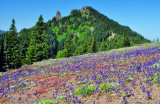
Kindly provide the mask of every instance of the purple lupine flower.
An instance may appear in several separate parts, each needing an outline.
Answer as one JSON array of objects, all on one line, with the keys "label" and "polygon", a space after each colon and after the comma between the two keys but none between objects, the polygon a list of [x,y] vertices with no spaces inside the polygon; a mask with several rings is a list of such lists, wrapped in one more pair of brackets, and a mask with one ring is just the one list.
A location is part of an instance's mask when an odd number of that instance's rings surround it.
[{"label": "purple lupine flower", "polygon": [[114,90],[117,94],[120,90],[119,88],[116,92],[116,90],[115,87]]},{"label": "purple lupine flower", "polygon": [[75,104],[76,102],[74,99],[73,102]]},{"label": "purple lupine flower", "polygon": [[153,96],[149,94],[151,93],[147,90],[146,89],[147,96],[149,97]]},{"label": "purple lupine flower", "polygon": [[76,100],[78,99],[77,95],[76,98],[75,96]]},{"label": "purple lupine flower", "polygon": [[126,97],[123,97],[123,101],[121,102],[127,102]]},{"label": "purple lupine flower", "polygon": [[80,99],[78,103],[80,104],[81,102],[81,101]]}]

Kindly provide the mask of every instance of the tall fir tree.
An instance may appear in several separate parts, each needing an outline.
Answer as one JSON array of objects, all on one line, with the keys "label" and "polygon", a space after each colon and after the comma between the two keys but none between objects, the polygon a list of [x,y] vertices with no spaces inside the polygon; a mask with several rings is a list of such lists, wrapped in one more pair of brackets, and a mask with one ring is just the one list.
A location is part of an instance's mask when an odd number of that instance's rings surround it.
[{"label": "tall fir tree", "polygon": [[35,28],[32,32],[29,37],[30,37],[31,40],[30,41],[28,48],[27,47],[26,60],[27,64],[32,64],[33,62],[40,61],[44,59],[47,59],[48,57],[48,46],[46,42],[47,34],[42,32],[46,29],[46,26],[43,20],[43,18],[41,14],[40,16],[37,23],[36,24]]},{"label": "tall fir tree", "polygon": [[19,44],[19,39],[15,25],[15,21],[13,17],[12,22],[12,23],[8,33],[6,37],[5,44],[6,47],[5,48],[6,59],[7,63],[7,69],[16,68],[20,67],[21,63],[20,59]]},{"label": "tall fir tree", "polygon": [[44,23],[42,15],[41,14],[38,20],[38,22],[36,22],[36,30],[37,30],[39,35],[38,36],[39,37],[37,37],[40,42],[41,40],[41,36],[40,35],[42,35],[44,29],[45,31],[46,27],[46,24]]},{"label": "tall fir tree", "polygon": [[0,50],[1,48],[0,53],[0,72],[5,72],[6,71],[5,68],[5,59],[4,48],[4,44],[3,39],[0,44],[1,46]]},{"label": "tall fir tree", "polygon": [[37,33],[36,34],[33,30],[31,34],[32,36],[32,37],[29,44],[29,47],[27,48],[26,59],[27,64],[32,64],[33,62],[40,61],[44,59],[47,59],[48,57],[48,46],[46,42],[46,37],[45,39],[46,35],[44,34],[41,35],[45,37],[41,38],[44,40],[40,42],[42,43],[38,43],[36,39]]},{"label": "tall fir tree", "polygon": [[57,37],[55,33],[53,33],[52,29],[48,29],[44,32],[48,35],[47,37],[47,41],[49,56],[49,58],[55,58],[57,54],[58,46],[58,44]]},{"label": "tall fir tree", "polygon": [[141,39],[139,34],[137,34],[137,36],[135,40],[136,44],[140,44],[141,43]]},{"label": "tall fir tree", "polygon": [[96,35],[93,36],[93,37],[92,50],[94,53],[97,51],[96,44]]},{"label": "tall fir tree", "polygon": [[129,37],[126,31],[126,29],[123,33],[123,47],[129,47],[130,45]]},{"label": "tall fir tree", "polygon": [[103,37],[102,42],[100,46],[99,51],[104,51],[105,49],[105,44],[104,39]]},{"label": "tall fir tree", "polygon": [[74,51],[74,46],[73,41],[71,35],[72,34],[67,34],[66,41],[65,39],[64,45],[65,53],[64,51],[63,57],[68,57],[73,55]]}]

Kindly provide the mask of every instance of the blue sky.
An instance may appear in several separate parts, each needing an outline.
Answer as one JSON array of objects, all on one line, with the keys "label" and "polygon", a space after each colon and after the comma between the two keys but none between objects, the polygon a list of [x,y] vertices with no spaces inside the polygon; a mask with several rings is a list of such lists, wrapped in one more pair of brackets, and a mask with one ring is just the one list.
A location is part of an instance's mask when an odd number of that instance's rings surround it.
[{"label": "blue sky", "polygon": [[5,31],[9,30],[11,24],[12,18],[14,18],[16,22],[17,31],[19,32],[21,29],[25,28],[29,28],[33,26],[34,26],[37,21],[40,14],[42,14],[45,22],[46,22],[51,19],[56,15],[57,10],[59,10],[60,11],[62,16],[68,16],[72,9],[80,9],[85,6],[90,6],[99,11],[99,12],[116,21],[122,25],[128,26],[134,31],[142,35],[146,38],[152,40],[157,38],[158,36],[160,39],[160,0],[0,0],[0,15],[1,13],[0,20],[0,30],[5,30]]}]

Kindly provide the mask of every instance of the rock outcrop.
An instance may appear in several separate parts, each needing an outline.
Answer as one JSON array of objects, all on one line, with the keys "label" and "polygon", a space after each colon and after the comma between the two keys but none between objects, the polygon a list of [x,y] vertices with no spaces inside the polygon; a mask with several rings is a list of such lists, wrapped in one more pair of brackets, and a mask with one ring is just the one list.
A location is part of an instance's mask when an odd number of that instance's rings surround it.
[{"label": "rock outcrop", "polygon": [[80,10],[81,13],[85,13],[90,14],[90,11],[86,8],[88,7],[84,7],[81,9]]},{"label": "rock outcrop", "polygon": [[58,20],[61,19],[61,14],[58,9],[56,16],[57,21]]}]

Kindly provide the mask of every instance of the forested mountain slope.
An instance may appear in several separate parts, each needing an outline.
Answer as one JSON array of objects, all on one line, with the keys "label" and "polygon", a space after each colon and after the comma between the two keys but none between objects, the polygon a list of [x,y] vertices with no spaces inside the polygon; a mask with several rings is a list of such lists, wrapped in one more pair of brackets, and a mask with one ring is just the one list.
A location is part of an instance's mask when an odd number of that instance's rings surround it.
[{"label": "forested mountain slope", "polygon": [[40,61],[45,59],[54,58],[67,57],[79,55],[89,53],[108,50],[118,48],[130,46],[137,44],[149,42],[151,41],[146,39],[143,36],[133,31],[127,26],[123,26],[113,20],[110,19],[106,16],[100,13],[91,7],[84,7],[79,10],[72,10],[69,16],[61,17],[61,13],[58,11],[56,16],[52,18],[52,19],[45,23],[41,14],[36,24],[36,25],[31,28],[27,29],[23,29],[18,33],[16,32],[15,21],[12,20],[12,24],[10,28],[9,32],[5,33],[0,36],[0,45],[1,49],[0,54],[2,62],[1,69],[9,69],[13,68],[14,69],[19,67],[25,64],[32,64],[33,62]]}]

